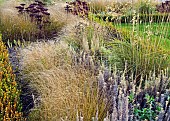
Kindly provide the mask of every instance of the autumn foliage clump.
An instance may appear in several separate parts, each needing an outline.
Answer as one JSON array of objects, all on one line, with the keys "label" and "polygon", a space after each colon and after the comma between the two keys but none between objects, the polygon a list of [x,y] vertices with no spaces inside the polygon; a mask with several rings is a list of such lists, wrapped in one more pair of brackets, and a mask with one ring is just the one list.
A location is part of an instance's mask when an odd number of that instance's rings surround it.
[{"label": "autumn foliage clump", "polygon": [[22,120],[21,106],[19,100],[20,92],[17,88],[17,84],[15,80],[15,76],[13,72],[12,68],[9,62],[8,53],[7,49],[3,42],[2,41],[0,37],[0,113],[0,120],[3,121],[18,121]]}]

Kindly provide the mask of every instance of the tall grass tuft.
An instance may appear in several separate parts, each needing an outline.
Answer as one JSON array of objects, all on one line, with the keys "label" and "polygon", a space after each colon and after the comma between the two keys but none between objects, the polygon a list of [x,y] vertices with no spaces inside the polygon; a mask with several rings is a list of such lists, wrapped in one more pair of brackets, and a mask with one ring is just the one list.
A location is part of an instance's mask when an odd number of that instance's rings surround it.
[{"label": "tall grass tuft", "polygon": [[96,77],[87,67],[80,63],[74,64],[72,56],[75,54],[74,51],[70,50],[67,44],[62,43],[40,43],[36,45],[30,46],[22,50],[21,54],[23,58],[21,62],[22,71],[24,80],[30,81],[30,86],[35,89],[36,89],[40,96],[34,98],[35,106],[31,111],[29,115],[29,120],[35,121],[38,120],[44,121],[67,120],[76,120],[77,115],[84,117],[84,120],[89,120],[93,117],[98,113],[99,119],[103,119],[106,115],[105,111],[107,107],[104,100],[99,98],[98,93],[97,82]]}]

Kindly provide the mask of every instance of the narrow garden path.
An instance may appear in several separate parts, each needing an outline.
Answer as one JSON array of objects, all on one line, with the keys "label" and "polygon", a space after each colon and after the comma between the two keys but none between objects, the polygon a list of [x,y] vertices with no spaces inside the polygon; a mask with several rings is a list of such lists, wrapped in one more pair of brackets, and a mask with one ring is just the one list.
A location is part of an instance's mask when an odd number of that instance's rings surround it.
[{"label": "narrow garden path", "polygon": [[66,12],[64,7],[67,5],[65,2],[57,2],[56,4],[48,7],[50,13],[52,18],[56,19],[57,20],[65,22],[66,24],[62,29],[60,33],[59,37],[56,37],[57,40],[69,35],[73,30],[76,25],[81,22],[82,23],[86,23],[87,25],[88,21],[89,20],[85,20],[81,18],[70,13],[68,13]]}]

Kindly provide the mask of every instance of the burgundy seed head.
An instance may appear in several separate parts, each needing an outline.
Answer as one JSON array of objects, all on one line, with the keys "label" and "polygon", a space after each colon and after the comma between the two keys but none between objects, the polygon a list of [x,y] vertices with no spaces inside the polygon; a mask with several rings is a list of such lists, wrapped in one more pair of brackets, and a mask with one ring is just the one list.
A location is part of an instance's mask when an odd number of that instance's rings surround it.
[{"label": "burgundy seed head", "polygon": [[43,11],[42,13],[46,15],[50,15],[50,13],[46,12]]},{"label": "burgundy seed head", "polygon": [[40,4],[42,4],[42,2],[40,1],[37,2]]},{"label": "burgundy seed head", "polygon": [[28,9],[29,8],[34,8],[34,5],[29,5]]},{"label": "burgundy seed head", "polygon": [[39,9],[42,9],[42,6],[38,6],[35,8]]},{"label": "burgundy seed head", "polygon": [[83,5],[87,5],[87,3],[86,2],[82,2]]},{"label": "burgundy seed head", "polygon": [[35,5],[33,6],[39,5],[37,3],[33,3],[30,5]]},{"label": "burgundy seed head", "polygon": [[23,3],[19,5],[24,6],[26,5]]},{"label": "burgundy seed head", "polygon": [[28,16],[32,17],[36,15],[35,14],[31,14]]},{"label": "burgundy seed head", "polygon": [[21,9],[17,11],[20,13],[22,13],[24,11]]},{"label": "burgundy seed head", "polygon": [[24,9],[25,8],[21,6],[18,6],[14,8],[20,9]]},{"label": "burgundy seed head", "polygon": [[48,9],[47,8],[43,8],[43,11],[47,11]]},{"label": "burgundy seed head", "polygon": [[38,18],[42,18],[43,16],[41,15],[37,15],[34,17]]},{"label": "burgundy seed head", "polygon": [[41,2],[39,0],[35,0],[35,2]]},{"label": "burgundy seed head", "polygon": [[29,12],[31,11],[27,9],[24,11]]},{"label": "burgundy seed head", "polygon": [[33,10],[32,13],[36,13],[40,12],[40,10]]},{"label": "burgundy seed head", "polygon": [[78,0],[77,3],[77,4],[81,5],[81,1]]},{"label": "burgundy seed head", "polygon": [[39,27],[40,31],[41,30],[43,26],[40,24]]}]

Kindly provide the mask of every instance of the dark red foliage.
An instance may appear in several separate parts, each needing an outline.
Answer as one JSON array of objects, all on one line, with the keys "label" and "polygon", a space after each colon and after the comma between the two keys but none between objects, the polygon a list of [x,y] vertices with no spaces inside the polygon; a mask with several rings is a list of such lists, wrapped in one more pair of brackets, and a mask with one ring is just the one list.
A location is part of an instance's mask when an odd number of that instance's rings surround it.
[{"label": "dark red foliage", "polygon": [[[35,0],[35,2],[31,4],[27,7],[25,7],[25,4],[20,4],[20,6],[14,7],[18,9],[18,13],[24,15],[28,14],[29,18],[30,16],[30,21],[35,23],[36,24],[38,29],[42,30],[45,26],[47,26],[51,23],[49,19],[50,13],[46,11],[49,11],[47,10],[49,9],[45,8],[45,4],[42,2],[38,0]],[[26,14],[23,14],[24,13]]]},{"label": "dark red foliage", "polygon": [[84,1],[78,0],[77,0],[73,2],[65,2],[68,4],[65,6],[65,10],[68,12],[72,13],[74,15],[80,15],[78,16],[85,18],[83,17],[88,17],[89,10],[88,3]]},{"label": "dark red foliage", "polygon": [[42,13],[49,16],[50,14],[50,13],[43,11],[42,12]]},{"label": "dark red foliage", "polygon": [[19,5],[24,6],[26,5],[23,3]]},{"label": "dark red foliage", "polygon": [[14,8],[20,9],[24,9],[24,7],[22,6],[17,6]]}]

